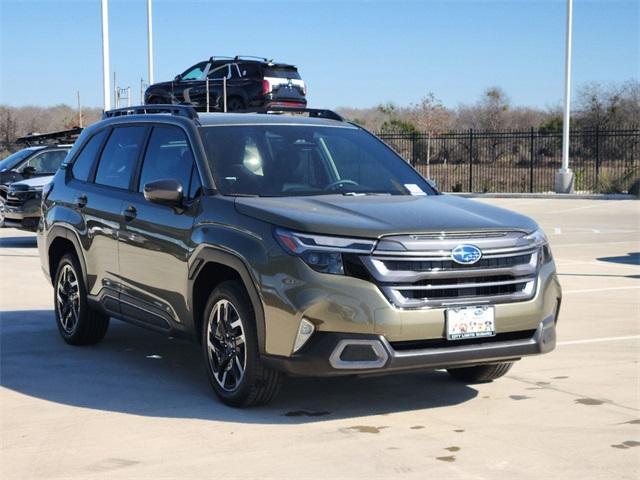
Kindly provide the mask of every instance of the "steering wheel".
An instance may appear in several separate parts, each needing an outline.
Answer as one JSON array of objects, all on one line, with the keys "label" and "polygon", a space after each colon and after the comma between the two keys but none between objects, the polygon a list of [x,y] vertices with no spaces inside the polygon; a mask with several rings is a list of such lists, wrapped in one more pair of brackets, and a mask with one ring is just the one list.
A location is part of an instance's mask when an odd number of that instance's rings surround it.
[{"label": "steering wheel", "polygon": [[329,191],[335,189],[337,186],[342,185],[348,185],[359,186],[359,183],[349,179],[342,179],[344,180],[339,180],[332,182],[323,188],[323,191]]}]

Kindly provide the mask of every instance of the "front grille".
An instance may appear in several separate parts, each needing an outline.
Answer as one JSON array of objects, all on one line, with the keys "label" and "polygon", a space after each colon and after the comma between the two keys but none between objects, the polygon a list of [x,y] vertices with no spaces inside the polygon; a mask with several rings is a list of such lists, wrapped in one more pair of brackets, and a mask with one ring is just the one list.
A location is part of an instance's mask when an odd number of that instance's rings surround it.
[{"label": "front grille", "polygon": [[389,260],[385,262],[386,266],[389,270],[398,271],[408,269],[414,271],[445,270],[451,270],[455,269],[466,270],[484,268],[489,268],[508,267],[517,265],[528,264],[531,260],[531,254],[491,258],[483,258],[474,264],[470,265],[464,265],[456,263],[450,260],[438,261],[405,261]]},{"label": "front grille", "polygon": [[[471,232],[466,238],[456,234],[454,239],[442,233],[437,236],[417,235],[386,237],[378,243],[378,248],[370,255],[360,257],[371,278],[394,305],[401,308],[420,308],[453,305],[496,303],[506,303],[528,300],[534,295],[538,269],[539,247],[523,240],[526,234],[522,232],[503,232],[500,236],[494,233],[483,237],[481,232]],[[471,243],[482,250],[484,256],[474,264],[458,264],[451,259],[451,252],[457,245]]]},{"label": "front grille", "polygon": [[23,204],[23,200],[20,198],[9,194],[6,199],[6,205],[8,206],[15,207],[20,206]]}]

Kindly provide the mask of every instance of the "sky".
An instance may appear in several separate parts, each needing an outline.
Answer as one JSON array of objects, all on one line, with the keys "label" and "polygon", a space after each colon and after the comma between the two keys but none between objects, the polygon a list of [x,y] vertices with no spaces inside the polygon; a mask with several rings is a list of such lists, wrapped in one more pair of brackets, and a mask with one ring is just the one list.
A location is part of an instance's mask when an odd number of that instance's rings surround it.
[{"label": "sky", "polygon": [[[371,107],[387,101],[406,106],[431,92],[447,106],[476,102],[486,88],[500,85],[514,104],[548,108],[560,105],[563,94],[566,0],[331,1],[247,2],[153,0],[155,81],[169,80],[189,66],[212,55],[258,55],[297,65],[308,86],[309,106],[331,108],[340,106]],[[0,104],[35,105],[75,104],[78,90],[84,106],[102,106],[102,57],[100,1],[0,0]],[[605,84],[640,78],[640,0],[574,0],[573,88],[593,81]],[[147,78],[146,37],[146,0],[109,0],[111,76],[115,70],[119,87],[131,86],[135,104],[140,98],[140,78]]]}]

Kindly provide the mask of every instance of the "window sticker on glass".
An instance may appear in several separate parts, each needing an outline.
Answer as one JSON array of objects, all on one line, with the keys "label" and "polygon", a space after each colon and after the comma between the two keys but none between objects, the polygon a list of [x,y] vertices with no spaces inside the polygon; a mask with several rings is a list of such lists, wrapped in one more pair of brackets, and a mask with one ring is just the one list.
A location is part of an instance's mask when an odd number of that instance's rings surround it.
[{"label": "window sticker on glass", "polygon": [[411,195],[418,195],[416,196],[422,195],[426,195],[426,194],[418,185],[414,184],[404,184],[404,186],[408,191]]}]

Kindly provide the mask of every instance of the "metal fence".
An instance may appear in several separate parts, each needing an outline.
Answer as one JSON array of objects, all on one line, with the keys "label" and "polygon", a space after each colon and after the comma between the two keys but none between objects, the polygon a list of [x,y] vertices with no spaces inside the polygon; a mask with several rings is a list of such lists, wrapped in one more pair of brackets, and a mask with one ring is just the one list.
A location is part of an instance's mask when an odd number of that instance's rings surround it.
[{"label": "metal fence", "polygon": [[[562,149],[562,133],[531,129],[523,131],[453,131],[441,133],[409,133],[377,132],[378,136],[397,151],[425,177],[435,180],[441,191],[478,192],[545,192],[554,190],[554,177],[561,165]],[[570,168],[575,172],[575,190],[607,193],[626,192],[640,176],[640,128],[626,128],[615,130],[575,130],[571,132],[570,153]]]}]

